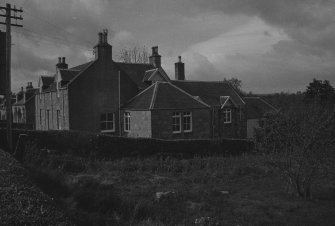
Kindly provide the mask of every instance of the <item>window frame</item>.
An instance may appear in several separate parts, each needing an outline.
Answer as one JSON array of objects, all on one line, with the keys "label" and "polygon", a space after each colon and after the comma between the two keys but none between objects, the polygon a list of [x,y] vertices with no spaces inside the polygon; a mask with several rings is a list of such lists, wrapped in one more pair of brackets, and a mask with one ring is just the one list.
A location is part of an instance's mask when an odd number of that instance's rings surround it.
[{"label": "window frame", "polygon": [[[100,132],[102,133],[115,132],[115,113],[113,112],[103,112],[105,113],[101,113],[100,115],[99,126],[100,124]],[[112,123],[112,129],[107,129],[106,128],[108,128],[108,123]],[[112,120],[109,120],[108,118],[108,114],[112,114]],[[101,120],[103,114],[104,116],[105,114],[105,121]],[[104,123],[105,127],[105,129],[104,129],[101,128],[102,123]]]},{"label": "window frame", "polygon": [[130,122],[131,118],[131,113],[129,112],[124,112],[124,131],[126,132],[130,132],[131,130]]},{"label": "window frame", "polygon": [[223,120],[224,124],[231,124],[232,122],[232,109],[230,108],[225,108],[223,109],[223,113],[224,117],[223,115]]},{"label": "window frame", "polygon": [[[188,112],[183,112],[183,131],[187,133],[190,132],[192,132],[193,128],[192,112],[190,111],[186,111]],[[188,117],[190,121],[188,122],[190,123],[186,123],[185,120],[186,119],[187,119]],[[189,129],[185,129],[185,125],[188,125],[189,124]]]},{"label": "window frame", "polygon": [[[175,134],[181,133],[181,127],[182,129],[181,125],[182,127],[181,122],[181,112],[173,112],[172,115],[172,133]],[[173,120],[178,119],[179,119],[179,123],[178,124]],[[174,130],[175,128],[175,126],[179,126],[179,130]]]}]

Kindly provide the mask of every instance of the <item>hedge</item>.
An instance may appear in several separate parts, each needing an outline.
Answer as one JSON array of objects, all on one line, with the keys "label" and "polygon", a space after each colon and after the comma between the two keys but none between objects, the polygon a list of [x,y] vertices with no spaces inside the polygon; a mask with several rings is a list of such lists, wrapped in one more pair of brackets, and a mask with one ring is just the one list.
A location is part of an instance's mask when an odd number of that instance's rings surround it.
[{"label": "hedge", "polygon": [[[15,147],[20,134],[28,134],[28,140],[36,143],[39,149],[50,150],[59,154],[72,154],[83,157],[107,158],[138,157],[146,157],[156,155],[172,155],[183,158],[196,156],[217,155],[223,155],[228,156],[251,152],[253,148],[253,142],[243,139],[213,139],[191,140],[165,140],[146,138],[134,138],[118,137],[94,133],[79,131],[42,131],[20,130],[13,130],[13,147]],[[6,149],[7,145],[6,140],[6,130],[1,129],[0,132],[0,148]]]}]

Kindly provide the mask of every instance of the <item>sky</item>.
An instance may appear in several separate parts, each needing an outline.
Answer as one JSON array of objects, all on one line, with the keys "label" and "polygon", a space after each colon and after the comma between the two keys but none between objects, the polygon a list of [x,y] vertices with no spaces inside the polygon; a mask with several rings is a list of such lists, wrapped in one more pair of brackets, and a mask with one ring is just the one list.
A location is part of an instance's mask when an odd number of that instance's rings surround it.
[{"label": "sky", "polygon": [[[113,47],[113,60],[118,61],[121,49],[146,46],[151,53],[151,46],[159,46],[159,52],[162,57],[162,66],[171,78],[174,78],[174,64],[180,55],[185,64],[186,80],[221,81],[225,79],[236,78],[242,80],[242,90],[255,93],[295,92],[304,91],[313,78],[329,81],[335,87],[335,0],[136,0],[14,0],[8,1],[0,0],[0,5],[4,6],[6,2],[23,8],[23,28],[12,27],[12,86],[14,93],[31,81],[36,87],[39,75],[51,75],[55,73],[55,65],[60,57],[65,57],[70,67],[93,60],[93,47],[98,41],[97,33],[108,28],[108,41]],[[5,30],[2,24],[0,29]]]}]

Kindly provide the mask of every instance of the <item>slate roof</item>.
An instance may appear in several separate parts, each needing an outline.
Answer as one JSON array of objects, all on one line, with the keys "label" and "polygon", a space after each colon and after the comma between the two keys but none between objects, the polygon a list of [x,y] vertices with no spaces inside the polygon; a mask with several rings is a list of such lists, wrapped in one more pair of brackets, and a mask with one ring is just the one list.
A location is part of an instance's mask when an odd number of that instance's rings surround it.
[{"label": "slate roof", "polygon": [[247,114],[247,118],[250,119],[258,119],[263,118],[266,113],[271,112],[277,112],[279,111],[263,99],[259,97],[245,97],[242,99],[246,102]]},{"label": "slate roof", "polygon": [[87,68],[90,64],[91,63],[93,62],[91,61],[86,63],[85,63],[71,68],[67,70],[77,70],[82,71],[82,70]]},{"label": "slate roof", "polygon": [[49,86],[54,80],[54,76],[41,76],[42,84],[44,86]]},{"label": "slate roof", "polygon": [[134,83],[141,89],[146,87],[146,85],[142,82],[145,75],[145,72],[149,70],[155,69],[154,65],[148,64],[131,63],[115,62],[120,69],[125,72]]},{"label": "slate roof", "polygon": [[60,71],[60,74],[62,81],[70,81],[81,71],[79,70],[72,70],[74,69],[69,70],[65,69],[58,70]]},{"label": "slate roof", "polygon": [[133,98],[126,104],[122,108],[126,110],[149,110],[172,109],[190,109],[209,108],[209,106],[202,102],[203,101],[198,100],[183,90],[172,84],[168,82],[156,82],[150,86],[146,89]]},{"label": "slate roof", "polygon": [[237,94],[237,93],[228,83],[224,82],[202,81],[187,81],[173,80],[175,81],[171,81],[171,83],[184,90],[190,94],[194,96],[197,96],[203,101],[207,104],[211,106],[221,106],[220,96],[228,96],[232,99],[235,104],[240,106],[245,104],[241,97]]}]

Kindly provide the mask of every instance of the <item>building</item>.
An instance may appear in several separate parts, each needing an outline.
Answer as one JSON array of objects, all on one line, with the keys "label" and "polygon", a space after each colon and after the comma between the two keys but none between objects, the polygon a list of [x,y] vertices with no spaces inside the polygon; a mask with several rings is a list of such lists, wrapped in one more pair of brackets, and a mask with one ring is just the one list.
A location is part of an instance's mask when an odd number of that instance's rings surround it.
[{"label": "building", "polygon": [[6,89],[6,33],[0,30],[0,95],[5,95]]},{"label": "building", "polygon": [[161,66],[161,59],[157,46],[152,48],[152,53],[147,64],[115,62],[112,58],[112,47],[108,42],[107,29],[98,34],[98,43],[94,48],[95,60],[69,69],[64,57],[58,59],[54,76],[40,76],[39,81],[39,91],[35,98],[36,104],[36,130],[80,130],[107,133],[118,136],[137,137],[147,137],[167,139],[188,139],[229,137],[242,138],[246,137],[246,108],[243,100],[227,82],[214,82],[192,81],[185,80],[185,67],[180,58],[175,65],[175,80],[171,80]]},{"label": "building", "polygon": [[[37,91],[38,93],[38,89],[33,88],[32,82],[28,82],[27,86],[25,91],[23,87],[22,86],[20,91],[16,94],[12,95],[12,121],[14,125],[14,128],[25,128],[34,129],[36,124],[35,119],[35,96]],[[0,120],[5,121],[7,117],[6,114],[6,102],[4,99],[0,105]]]},{"label": "building", "polygon": [[247,109],[247,138],[253,139],[255,135],[255,130],[260,127],[261,123],[263,122],[265,118],[267,113],[277,113],[278,111],[277,109],[263,99],[259,97],[244,97],[243,100],[245,101]]}]

